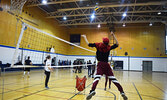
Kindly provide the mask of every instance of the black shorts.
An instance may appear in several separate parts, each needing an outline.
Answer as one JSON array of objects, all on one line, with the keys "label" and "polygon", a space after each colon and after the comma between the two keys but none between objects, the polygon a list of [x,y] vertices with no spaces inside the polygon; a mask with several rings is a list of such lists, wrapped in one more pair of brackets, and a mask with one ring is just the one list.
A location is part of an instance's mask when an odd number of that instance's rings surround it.
[{"label": "black shorts", "polygon": [[30,68],[24,68],[24,71],[30,71]]}]

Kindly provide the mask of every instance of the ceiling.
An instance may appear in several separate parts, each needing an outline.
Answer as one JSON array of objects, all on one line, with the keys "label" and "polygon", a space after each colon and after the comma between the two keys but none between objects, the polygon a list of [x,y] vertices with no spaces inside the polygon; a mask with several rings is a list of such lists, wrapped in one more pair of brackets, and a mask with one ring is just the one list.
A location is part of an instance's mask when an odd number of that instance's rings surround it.
[{"label": "ceiling", "polygon": [[[29,7],[37,7],[44,11],[47,15],[46,18],[51,19],[49,18],[54,19],[58,21],[59,22],[61,26],[68,26],[89,25],[105,24],[109,23],[120,24],[127,23],[125,24],[150,23],[162,23],[167,24],[167,0],[48,0],[48,4],[42,4],[42,0],[28,0],[26,6]],[[91,20],[91,16],[94,11],[95,15],[95,18]],[[127,14],[126,18],[121,15],[126,12]],[[65,21],[63,18],[65,15],[67,18]],[[95,12],[95,7],[99,8]],[[156,14],[161,11],[161,14]]]}]

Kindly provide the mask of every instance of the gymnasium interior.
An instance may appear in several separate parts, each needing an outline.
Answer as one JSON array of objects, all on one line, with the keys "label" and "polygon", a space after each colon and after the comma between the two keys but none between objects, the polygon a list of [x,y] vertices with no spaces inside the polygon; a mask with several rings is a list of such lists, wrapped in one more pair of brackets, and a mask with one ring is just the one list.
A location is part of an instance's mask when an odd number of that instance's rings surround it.
[{"label": "gymnasium interior", "polygon": [[[91,89],[94,80],[94,76],[96,73],[89,75],[88,70],[88,61],[90,60],[92,65],[97,69],[96,48],[89,47],[82,36],[85,35],[89,43],[98,43],[103,42],[103,38],[109,38],[109,45],[113,45],[117,42],[111,34],[113,32],[119,44],[118,47],[110,51],[109,58],[109,63],[116,78],[121,85],[125,93],[129,100],[167,100],[167,29],[167,0],[0,0],[0,99],[3,100],[85,100]],[[90,100],[123,100],[116,86],[111,81],[111,88],[107,87],[104,91],[105,83],[105,75],[103,75],[96,88],[96,94]],[[45,65],[44,61],[49,54],[51,56],[52,64],[54,70],[50,73],[50,78],[48,83],[49,89],[45,89],[45,78],[44,69]],[[82,91],[78,90],[77,85],[77,75],[80,79],[86,76],[85,86],[82,87]],[[25,61],[29,56],[32,63],[30,67],[30,72],[26,75],[24,75]],[[82,63],[74,64],[75,60]],[[77,73],[77,68],[80,68]]]}]

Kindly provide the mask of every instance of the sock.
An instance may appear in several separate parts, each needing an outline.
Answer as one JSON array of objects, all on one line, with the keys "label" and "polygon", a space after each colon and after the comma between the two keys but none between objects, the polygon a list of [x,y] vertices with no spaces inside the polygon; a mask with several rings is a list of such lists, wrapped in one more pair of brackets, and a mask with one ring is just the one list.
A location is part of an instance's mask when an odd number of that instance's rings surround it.
[{"label": "sock", "polygon": [[25,75],[26,72],[24,71],[23,75]]}]

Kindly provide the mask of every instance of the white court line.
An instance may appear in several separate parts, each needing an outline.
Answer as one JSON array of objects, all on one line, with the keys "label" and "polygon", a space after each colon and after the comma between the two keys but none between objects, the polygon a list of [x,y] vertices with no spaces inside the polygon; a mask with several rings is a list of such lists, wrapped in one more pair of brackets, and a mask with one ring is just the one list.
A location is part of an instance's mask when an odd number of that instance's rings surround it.
[{"label": "white court line", "polygon": [[120,94],[118,97],[118,100],[120,100]]}]

